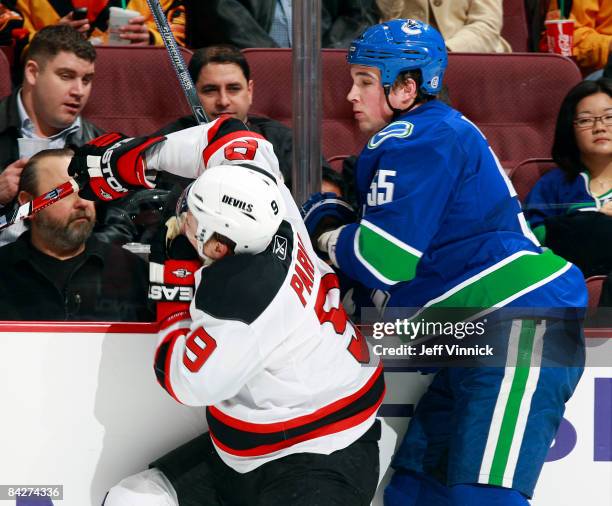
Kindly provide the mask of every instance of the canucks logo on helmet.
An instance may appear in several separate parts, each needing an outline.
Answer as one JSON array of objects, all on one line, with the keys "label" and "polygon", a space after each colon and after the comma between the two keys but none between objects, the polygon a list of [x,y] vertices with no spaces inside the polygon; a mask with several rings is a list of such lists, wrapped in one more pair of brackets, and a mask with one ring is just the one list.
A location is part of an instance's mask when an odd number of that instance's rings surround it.
[{"label": "canucks logo on helmet", "polygon": [[416,35],[422,33],[421,24],[412,19],[408,19],[405,23],[402,24],[401,29],[404,32],[409,35]]}]

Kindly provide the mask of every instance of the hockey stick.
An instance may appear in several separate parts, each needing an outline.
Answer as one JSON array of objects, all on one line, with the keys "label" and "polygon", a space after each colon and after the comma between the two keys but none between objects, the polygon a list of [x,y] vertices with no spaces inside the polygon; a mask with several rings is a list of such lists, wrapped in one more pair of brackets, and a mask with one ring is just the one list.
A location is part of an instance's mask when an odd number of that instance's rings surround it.
[{"label": "hockey stick", "polygon": [[0,231],[22,220],[30,217],[43,209],[68,196],[73,193],[78,192],[80,188],[78,184],[74,179],[70,178],[69,180],[43,195],[38,196],[31,201],[23,204],[20,206],[8,216],[0,216]]},{"label": "hockey stick", "polygon": [[172,65],[176,73],[180,85],[190,106],[198,124],[208,123],[210,121],[205,112],[200,102],[193,82],[189,74],[167,19],[158,0],[147,0],[148,4],[165,46]]}]

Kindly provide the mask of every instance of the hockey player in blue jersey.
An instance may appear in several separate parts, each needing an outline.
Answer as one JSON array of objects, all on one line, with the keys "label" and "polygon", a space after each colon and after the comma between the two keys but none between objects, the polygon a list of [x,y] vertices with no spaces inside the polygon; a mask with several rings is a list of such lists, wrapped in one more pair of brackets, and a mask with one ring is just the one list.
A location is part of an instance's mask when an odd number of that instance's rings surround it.
[{"label": "hockey player in blue jersey", "polygon": [[[561,314],[586,305],[587,295],[582,275],[576,267],[541,247],[527,225],[514,190],[482,133],[462,114],[436,99],[448,60],[444,41],[437,31],[420,21],[395,20],[372,27],[351,44],[348,56],[353,84],[348,96],[360,129],[373,134],[357,160],[356,179],[360,209],[358,222],[341,224],[348,214],[336,200],[325,194],[314,195],[304,207],[306,225],[319,251],[344,274],[368,288],[386,292],[387,307],[529,308],[528,314],[537,314],[536,308],[556,308]],[[417,407],[405,437],[392,463],[395,473],[385,492],[385,505],[519,506],[527,505],[567,402],[583,372],[578,359],[571,367],[541,367],[541,356],[559,338],[575,342],[577,350],[583,343],[582,330],[577,320],[522,318],[508,321],[496,329],[504,331],[504,367],[440,369]]]}]

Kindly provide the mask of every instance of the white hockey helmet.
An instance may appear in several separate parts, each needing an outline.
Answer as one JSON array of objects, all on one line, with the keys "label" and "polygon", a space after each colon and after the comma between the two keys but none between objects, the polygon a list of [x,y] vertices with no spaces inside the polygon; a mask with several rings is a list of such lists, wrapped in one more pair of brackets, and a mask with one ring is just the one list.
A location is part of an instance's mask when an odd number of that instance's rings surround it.
[{"label": "white hockey helmet", "polygon": [[195,232],[198,254],[206,260],[210,260],[204,254],[204,245],[215,232],[228,238],[235,243],[234,253],[239,254],[243,253],[258,254],[266,249],[285,216],[285,205],[277,183],[274,178],[256,164],[244,164],[238,165],[221,165],[207,169],[186,190],[186,205],[197,223]]}]

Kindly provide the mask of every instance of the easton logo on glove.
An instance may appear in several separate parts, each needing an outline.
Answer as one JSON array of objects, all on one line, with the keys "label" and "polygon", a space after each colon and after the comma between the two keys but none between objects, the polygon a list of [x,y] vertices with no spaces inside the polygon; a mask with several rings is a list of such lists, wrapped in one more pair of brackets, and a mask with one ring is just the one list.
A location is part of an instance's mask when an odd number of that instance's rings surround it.
[{"label": "easton logo on glove", "polygon": [[152,137],[129,138],[119,133],[110,133],[99,137],[84,145],[75,149],[75,154],[69,166],[69,174],[75,177],[82,188],[80,195],[84,199],[109,201],[123,197],[131,190],[142,188],[150,189],[155,186],[145,178],[145,164],[144,160],[146,149],[166,139],[162,136]]},{"label": "easton logo on glove", "polygon": [[[121,146],[132,140],[133,139],[124,139],[109,147],[102,157],[102,174],[106,175],[105,179],[108,185],[117,192],[128,192],[128,189],[121,185],[113,173],[110,163],[114,151]],[[90,168],[89,171],[91,177],[95,174],[94,170]]]},{"label": "easton logo on glove", "polygon": [[152,260],[150,255],[149,270],[150,280],[148,298],[156,303],[158,322],[173,312],[189,310],[189,304],[195,295],[195,273],[201,266],[200,259],[190,260],[167,259],[162,263],[155,262],[155,253],[152,247]]},{"label": "easton logo on glove", "polygon": [[159,285],[151,284],[149,288],[149,298],[154,301],[183,302],[190,302],[193,298],[193,286],[181,286]]}]

